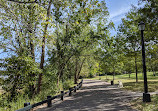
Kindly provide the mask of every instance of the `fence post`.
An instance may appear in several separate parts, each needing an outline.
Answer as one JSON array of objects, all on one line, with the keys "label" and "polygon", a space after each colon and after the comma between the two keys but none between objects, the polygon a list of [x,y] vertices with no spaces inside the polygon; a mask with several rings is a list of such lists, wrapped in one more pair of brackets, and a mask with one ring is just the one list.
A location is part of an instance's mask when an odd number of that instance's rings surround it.
[{"label": "fence post", "polygon": [[82,88],[83,79],[81,81],[81,86]]},{"label": "fence post", "polygon": [[114,85],[114,81],[111,81],[111,85]]},{"label": "fence post", "polygon": [[74,92],[76,92],[76,86],[74,86]]},{"label": "fence post", "polygon": [[82,85],[81,81],[79,84],[79,88],[81,88],[81,83]]},{"label": "fence post", "polygon": [[47,107],[51,107],[52,106],[51,99],[50,100],[51,96],[47,96],[47,101],[48,99],[47,103]]},{"label": "fence post", "polygon": [[25,102],[27,103],[24,103],[24,107],[28,106],[29,105],[31,104],[29,102]]},{"label": "fence post", "polygon": [[77,91],[79,88],[79,84],[77,84]]},{"label": "fence post", "polygon": [[64,94],[64,91],[61,91],[61,99],[63,102],[64,96],[63,98]]},{"label": "fence post", "polygon": [[69,96],[73,95],[72,94],[72,88],[69,88]]},{"label": "fence post", "polygon": [[[29,102],[25,102],[27,103],[24,103],[24,107],[28,106],[29,105],[31,104]],[[29,111],[31,110],[26,110]]]}]

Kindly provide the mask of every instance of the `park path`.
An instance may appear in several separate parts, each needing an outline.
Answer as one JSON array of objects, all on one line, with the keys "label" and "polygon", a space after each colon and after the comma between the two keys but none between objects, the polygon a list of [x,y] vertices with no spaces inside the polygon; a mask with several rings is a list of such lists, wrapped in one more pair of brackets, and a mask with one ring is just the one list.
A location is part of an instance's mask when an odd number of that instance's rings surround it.
[{"label": "park path", "polygon": [[142,95],[124,91],[118,88],[117,85],[115,85],[111,86],[109,83],[98,80],[91,80],[87,79],[83,81],[83,87],[79,90],[77,90],[77,93],[72,93],[74,94],[70,97],[65,97],[63,102],[62,102],[59,100],[55,102],[52,103],[52,107],[48,108],[43,108],[36,110],[39,111],[137,111],[130,107],[129,101],[134,98]]}]

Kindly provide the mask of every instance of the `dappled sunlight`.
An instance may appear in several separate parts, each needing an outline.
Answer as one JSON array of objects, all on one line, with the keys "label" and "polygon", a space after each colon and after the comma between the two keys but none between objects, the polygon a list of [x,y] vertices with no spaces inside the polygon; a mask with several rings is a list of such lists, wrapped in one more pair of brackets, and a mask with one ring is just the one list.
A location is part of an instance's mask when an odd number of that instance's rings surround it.
[{"label": "dappled sunlight", "polygon": [[[132,111],[132,110],[128,104],[128,103],[133,97],[128,93],[124,91],[117,87],[117,85],[112,86],[105,82],[100,81],[88,80],[84,80],[83,88],[80,89],[82,90],[77,90],[77,94],[76,92],[72,97],[67,98],[67,97],[64,98],[65,100],[59,104],[53,105],[53,107],[51,108],[45,108],[46,111],[53,111],[51,110],[60,111],[67,111],[69,110],[74,111],[85,110],[92,111],[101,110],[110,111],[108,110],[115,111],[122,110],[126,111],[128,110]],[[40,111],[42,111],[41,109]]]}]

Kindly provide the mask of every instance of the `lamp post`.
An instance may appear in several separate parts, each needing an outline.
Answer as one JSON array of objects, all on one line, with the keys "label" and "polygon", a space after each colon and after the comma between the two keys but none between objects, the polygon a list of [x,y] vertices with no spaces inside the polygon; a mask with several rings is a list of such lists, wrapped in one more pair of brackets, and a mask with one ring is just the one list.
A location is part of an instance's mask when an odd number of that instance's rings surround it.
[{"label": "lamp post", "polygon": [[145,26],[144,22],[140,22],[138,26],[139,26],[139,30],[141,31],[141,37],[142,51],[142,60],[143,66],[144,80],[144,89],[143,98],[143,102],[151,102],[150,94],[148,92],[147,78],[146,69],[145,56],[145,48],[144,41],[143,32],[145,28]]}]

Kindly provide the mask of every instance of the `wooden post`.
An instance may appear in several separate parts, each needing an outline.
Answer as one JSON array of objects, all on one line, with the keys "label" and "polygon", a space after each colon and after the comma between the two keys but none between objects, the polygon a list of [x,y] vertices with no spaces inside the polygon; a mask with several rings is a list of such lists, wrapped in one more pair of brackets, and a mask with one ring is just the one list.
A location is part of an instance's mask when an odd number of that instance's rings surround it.
[{"label": "wooden post", "polygon": [[111,81],[111,85],[114,85],[114,81]]},{"label": "wooden post", "polygon": [[81,82],[81,88],[83,83],[83,78]]},{"label": "wooden post", "polygon": [[64,91],[61,91],[61,99],[63,102],[64,96],[63,98],[64,94]]},{"label": "wooden post", "polygon": [[81,81],[79,84],[79,89],[81,86]]},{"label": "wooden post", "polygon": [[74,86],[74,92],[76,92],[76,86]]},{"label": "wooden post", "polygon": [[24,103],[24,107],[28,106],[29,105],[31,104],[29,102],[25,102],[27,103]]},{"label": "wooden post", "polygon": [[79,88],[79,83],[77,86],[77,91]]},{"label": "wooden post", "polygon": [[[31,103],[28,102],[24,103],[24,107],[31,105],[29,104]],[[31,110],[26,110],[29,111]]]},{"label": "wooden post", "polygon": [[47,96],[48,101],[47,102],[47,107],[51,107],[52,106],[51,99],[50,100],[51,96]]},{"label": "wooden post", "polygon": [[72,88],[69,88],[69,96],[73,95],[72,94]]}]

